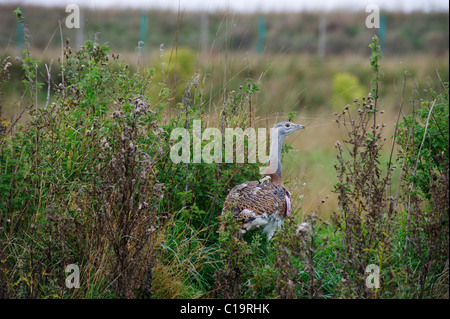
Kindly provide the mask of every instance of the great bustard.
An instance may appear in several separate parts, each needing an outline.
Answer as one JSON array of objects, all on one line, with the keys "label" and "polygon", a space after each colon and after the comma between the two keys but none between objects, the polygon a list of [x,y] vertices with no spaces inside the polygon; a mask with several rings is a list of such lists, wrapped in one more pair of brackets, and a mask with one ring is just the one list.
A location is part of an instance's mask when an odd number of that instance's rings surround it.
[{"label": "great bustard", "polygon": [[[291,194],[284,186],[282,180],[281,153],[284,140],[286,136],[300,129],[306,128],[303,125],[295,124],[291,122],[281,122],[274,125],[271,136],[271,143],[269,161],[262,179],[258,181],[248,181],[236,186],[230,191],[225,200],[222,215],[229,211],[233,213],[240,227],[238,235],[240,239],[247,231],[259,228],[263,228],[263,233],[267,234],[267,239],[270,240],[276,230],[280,228],[286,216],[290,216],[291,206]],[[219,231],[224,229],[225,225],[222,221]]]}]

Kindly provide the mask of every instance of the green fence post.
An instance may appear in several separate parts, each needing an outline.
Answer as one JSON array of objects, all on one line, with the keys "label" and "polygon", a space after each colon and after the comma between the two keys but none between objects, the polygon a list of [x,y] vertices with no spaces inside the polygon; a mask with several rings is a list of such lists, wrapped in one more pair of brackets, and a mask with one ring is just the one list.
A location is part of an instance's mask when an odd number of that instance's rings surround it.
[{"label": "green fence post", "polygon": [[144,12],[141,13],[140,26],[140,41],[144,42],[144,45],[147,41],[148,23],[148,14]]},{"label": "green fence post", "polygon": [[262,53],[264,49],[265,44],[266,32],[265,16],[264,15],[260,15],[258,21],[258,32],[257,49],[257,53]]},{"label": "green fence post", "polygon": [[24,26],[23,21],[24,9],[20,7],[17,9],[21,14],[22,19],[17,21],[17,30],[16,34],[17,38],[17,46],[21,53],[23,51],[24,47]]},{"label": "green fence post", "polygon": [[380,22],[379,35],[381,52],[384,52],[385,48],[386,27],[386,16],[385,14],[381,14],[380,17]]}]

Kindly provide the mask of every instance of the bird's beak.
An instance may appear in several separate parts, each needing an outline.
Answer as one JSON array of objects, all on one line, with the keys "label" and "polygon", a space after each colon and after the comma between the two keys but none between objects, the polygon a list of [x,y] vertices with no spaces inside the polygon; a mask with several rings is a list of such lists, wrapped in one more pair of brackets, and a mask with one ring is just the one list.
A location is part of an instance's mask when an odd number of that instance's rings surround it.
[{"label": "bird's beak", "polygon": [[295,124],[296,131],[297,130],[303,129],[306,127],[300,124]]}]

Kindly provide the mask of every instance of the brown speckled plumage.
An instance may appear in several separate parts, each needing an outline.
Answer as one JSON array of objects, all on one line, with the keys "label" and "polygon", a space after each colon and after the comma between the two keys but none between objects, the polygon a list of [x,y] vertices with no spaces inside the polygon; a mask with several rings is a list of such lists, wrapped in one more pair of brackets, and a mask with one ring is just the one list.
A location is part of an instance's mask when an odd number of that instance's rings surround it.
[{"label": "brown speckled plumage", "polygon": [[[248,182],[235,186],[230,192],[226,198],[222,213],[232,212],[240,228],[237,234],[240,239],[249,230],[262,228],[269,241],[276,230],[280,228],[286,216],[289,216],[290,209],[291,195],[289,191],[281,184],[262,179],[262,180]],[[218,231],[225,229],[225,224],[223,222]]]},{"label": "brown speckled plumage", "polygon": [[287,195],[291,198],[290,192],[282,185],[269,181],[267,182],[251,181],[236,186],[232,189],[226,198],[224,203],[223,212],[230,211],[236,213],[235,217],[242,223],[246,223],[254,219],[256,217],[251,215],[246,211],[252,211],[257,216],[265,213],[269,216],[273,216],[286,217],[286,208],[287,208],[285,196]]}]

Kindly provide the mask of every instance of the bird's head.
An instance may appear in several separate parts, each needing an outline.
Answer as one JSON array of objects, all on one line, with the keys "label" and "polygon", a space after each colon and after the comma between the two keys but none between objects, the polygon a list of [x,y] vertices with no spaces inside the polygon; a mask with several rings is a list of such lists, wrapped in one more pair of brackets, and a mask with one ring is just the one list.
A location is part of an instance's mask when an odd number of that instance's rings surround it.
[{"label": "bird's head", "polygon": [[284,136],[284,137],[298,130],[306,128],[305,127],[305,126],[298,124],[293,123],[288,121],[283,121],[285,122],[280,122],[274,125],[273,129],[278,131],[278,136]]}]

